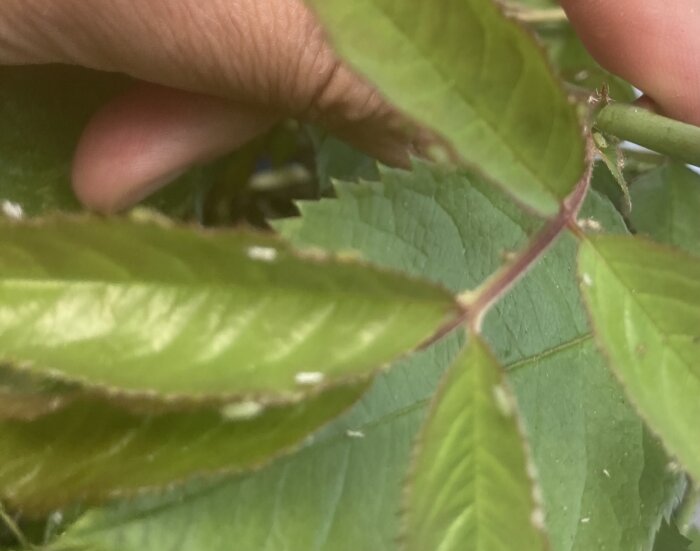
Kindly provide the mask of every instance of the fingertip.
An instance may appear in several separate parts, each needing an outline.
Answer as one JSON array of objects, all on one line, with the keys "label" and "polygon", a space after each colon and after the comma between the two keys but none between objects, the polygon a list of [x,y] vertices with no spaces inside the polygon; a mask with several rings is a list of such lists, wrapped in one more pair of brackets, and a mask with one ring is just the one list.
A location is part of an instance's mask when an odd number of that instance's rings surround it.
[{"label": "fingertip", "polygon": [[659,0],[561,0],[562,5],[585,45],[602,66],[626,79],[652,98],[662,113],[695,124],[700,124],[700,100],[695,92],[700,85],[700,9],[696,0],[675,0],[671,2]]},{"label": "fingertip", "polygon": [[107,213],[119,211],[131,206],[175,179],[192,165],[209,160],[237,148],[271,127],[278,118],[278,114],[256,108],[237,104],[221,99],[148,84],[138,86],[112,101],[94,116],[84,131],[75,154],[72,173],[73,189],[80,201],[91,210]]}]

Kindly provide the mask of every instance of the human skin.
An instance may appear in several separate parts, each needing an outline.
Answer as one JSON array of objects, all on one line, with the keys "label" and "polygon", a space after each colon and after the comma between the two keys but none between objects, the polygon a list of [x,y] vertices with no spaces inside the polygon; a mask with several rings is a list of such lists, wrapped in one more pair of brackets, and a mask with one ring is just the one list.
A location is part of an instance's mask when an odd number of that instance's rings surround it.
[{"label": "human skin", "polygon": [[589,50],[604,67],[626,79],[642,90],[663,114],[700,126],[700,1],[690,0],[560,0],[578,33]]},{"label": "human skin", "polygon": [[[143,82],[100,110],[86,127],[74,157],[73,183],[77,196],[91,209],[108,212],[125,208],[161,186],[189,166],[235,149],[271,127],[276,121],[289,116],[321,123],[343,138],[391,164],[403,164],[416,145],[406,131],[405,121],[368,85],[335,56],[310,10],[299,0],[2,0],[0,11],[0,64],[66,63],[128,74]],[[700,5],[694,0],[561,0],[586,45],[602,64],[632,82],[655,101],[660,111],[692,123],[700,124],[700,46]]]}]

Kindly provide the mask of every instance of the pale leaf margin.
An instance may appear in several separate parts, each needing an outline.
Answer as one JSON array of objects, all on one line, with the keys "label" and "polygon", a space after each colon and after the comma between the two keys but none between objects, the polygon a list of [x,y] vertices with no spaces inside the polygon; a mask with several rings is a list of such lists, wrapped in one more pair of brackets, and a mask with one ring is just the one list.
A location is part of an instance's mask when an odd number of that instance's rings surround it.
[{"label": "pale leaf margin", "polygon": [[[521,551],[546,551],[550,548],[546,531],[543,501],[523,422],[518,412],[516,400],[506,379],[505,371],[480,336],[470,335],[468,343],[445,375],[431,403],[427,417],[414,446],[412,460],[404,491],[401,515],[402,523],[400,538],[402,551],[423,551],[428,548],[443,551],[459,551],[465,549],[477,551],[509,551],[515,544]],[[455,435],[454,431],[460,428],[459,418],[451,416],[449,410],[455,399],[464,401],[464,408],[471,408],[474,447],[471,456],[449,461],[445,458],[450,452],[444,445],[465,442],[465,434]],[[442,461],[451,464],[450,477],[436,482],[443,484],[464,483],[458,488],[422,488],[432,492],[434,499],[419,511],[415,509],[421,500],[419,482],[430,482],[430,471]],[[487,416],[499,426],[499,435],[491,435],[491,441],[512,449],[500,450],[486,449],[476,424],[490,422],[479,417]],[[479,463],[493,465],[500,460],[504,463],[495,467],[504,484],[499,485],[497,480],[478,480],[489,470],[479,467]],[[485,493],[477,497],[478,489],[474,489],[474,501],[469,503],[454,496],[482,484],[487,487]],[[509,496],[509,507],[494,508],[478,500],[485,495],[498,502]],[[470,394],[464,395],[460,380],[465,377],[472,379],[470,383],[481,386],[469,388]],[[441,429],[435,426],[444,412],[448,424]],[[502,518],[483,518],[500,510]],[[438,519],[441,508],[446,509],[447,518]],[[432,530],[440,529],[440,525],[448,530],[440,535]],[[468,541],[463,540],[465,534],[475,538]],[[430,497],[423,495],[423,502]],[[464,531],[467,523],[472,525]]]},{"label": "pale leaf margin", "polygon": [[[700,480],[700,433],[698,422],[700,410],[700,333],[700,311],[696,304],[697,335],[683,335],[693,340],[698,352],[695,366],[689,365],[684,357],[668,343],[668,335],[663,334],[656,322],[644,309],[642,305],[630,298],[636,309],[647,318],[647,327],[652,326],[659,347],[651,350],[648,343],[642,342],[634,320],[629,315],[621,315],[619,322],[625,329],[625,338],[637,341],[634,351],[628,349],[629,341],[618,347],[610,340],[614,338],[603,327],[609,321],[597,312],[593,293],[602,283],[593,273],[594,264],[603,263],[616,280],[614,284],[623,285],[612,266],[596,246],[598,240],[623,243],[647,249],[648,253],[666,257],[669,262],[667,268],[672,267],[674,258],[692,263],[700,276],[700,259],[684,251],[634,236],[599,236],[591,238],[582,237],[578,257],[578,271],[582,296],[597,345],[623,388],[632,405],[653,433],[657,435],[670,455],[677,458],[681,465],[671,461],[668,468],[675,471],[684,467],[695,481]],[[647,371],[647,377],[657,378],[653,387],[644,382],[638,368],[652,353],[657,359],[653,367],[662,367],[663,359],[670,357],[672,376]],[[663,396],[662,392],[673,393],[673,404],[669,403],[670,396]],[[669,301],[680,304],[679,298],[668,297]],[[638,291],[626,289],[627,294],[631,297]],[[666,402],[665,412],[660,410],[662,401]],[[696,414],[683,413],[687,410],[694,410]]]}]

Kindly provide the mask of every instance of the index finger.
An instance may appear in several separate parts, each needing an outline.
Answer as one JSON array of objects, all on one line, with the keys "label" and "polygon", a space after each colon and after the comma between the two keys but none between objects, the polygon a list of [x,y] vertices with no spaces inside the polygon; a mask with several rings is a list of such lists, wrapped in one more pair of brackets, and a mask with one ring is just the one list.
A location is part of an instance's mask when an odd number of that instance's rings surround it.
[{"label": "index finger", "polygon": [[695,0],[561,0],[562,5],[589,50],[605,68],[621,76],[639,88],[653,100],[666,115],[700,126],[700,3]]}]

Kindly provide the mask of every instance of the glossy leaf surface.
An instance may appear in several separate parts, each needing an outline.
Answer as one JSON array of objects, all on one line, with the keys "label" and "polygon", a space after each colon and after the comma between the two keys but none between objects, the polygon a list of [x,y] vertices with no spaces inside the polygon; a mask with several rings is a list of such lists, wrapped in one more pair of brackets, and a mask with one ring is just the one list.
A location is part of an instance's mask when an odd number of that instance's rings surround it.
[{"label": "glossy leaf surface", "polygon": [[457,309],[449,293],[437,287],[351,261],[298,255],[276,238],[235,232],[211,232],[116,220],[58,219],[52,221],[18,224],[7,222],[0,226],[0,359],[27,369],[119,393],[188,400],[247,396],[266,402],[297,401],[306,391],[344,380],[364,378],[429,338]]}]

